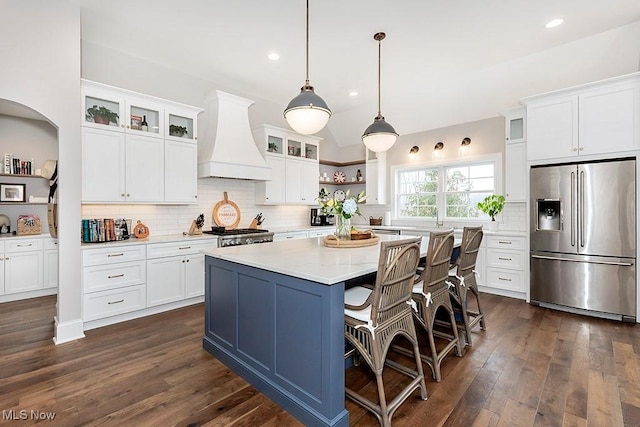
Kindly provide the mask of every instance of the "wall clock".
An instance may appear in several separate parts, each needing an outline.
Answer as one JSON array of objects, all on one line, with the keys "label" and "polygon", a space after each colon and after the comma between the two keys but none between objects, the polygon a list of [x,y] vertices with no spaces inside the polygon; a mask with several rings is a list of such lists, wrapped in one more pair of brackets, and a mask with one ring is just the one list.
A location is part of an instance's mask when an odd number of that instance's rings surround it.
[{"label": "wall clock", "polygon": [[334,198],[338,201],[344,201],[346,197],[346,195],[344,191],[339,189],[339,190],[334,191],[333,196],[334,194]]},{"label": "wall clock", "polygon": [[336,171],[333,176],[334,182],[339,183],[344,183],[346,179],[346,176],[344,172],[340,171]]}]

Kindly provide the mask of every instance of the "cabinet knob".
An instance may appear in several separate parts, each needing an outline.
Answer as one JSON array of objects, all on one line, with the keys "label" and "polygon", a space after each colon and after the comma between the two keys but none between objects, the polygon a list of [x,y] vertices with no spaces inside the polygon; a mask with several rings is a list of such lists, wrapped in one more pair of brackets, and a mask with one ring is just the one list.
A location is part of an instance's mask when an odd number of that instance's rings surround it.
[{"label": "cabinet knob", "polygon": [[583,147],[580,147],[579,150],[582,151],[583,151]]},{"label": "cabinet knob", "polygon": [[576,150],[577,152],[577,148],[573,148],[574,153]]},{"label": "cabinet knob", "polygon": [[126,197],[130,197],[130,194],[128,193],[127,192]]},{"label": "cabinet knob", "polygon": [[126,195],[123,193],[121,193],[121,197],[124,197]]},{"label": "cabinet knob", "polygon": [[123,128],[126,126],[123,124],[121,124],[121,127]]},{"label": "cabinet knob", "polygon": [[507,137],[506,136],[506,140],[509,140],[511,138]]}]

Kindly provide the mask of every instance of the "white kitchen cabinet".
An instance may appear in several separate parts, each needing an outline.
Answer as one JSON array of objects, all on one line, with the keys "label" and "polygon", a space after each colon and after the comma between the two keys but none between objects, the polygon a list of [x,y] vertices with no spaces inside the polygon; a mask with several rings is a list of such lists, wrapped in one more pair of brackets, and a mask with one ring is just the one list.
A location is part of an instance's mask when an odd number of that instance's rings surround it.
[{"label": "white kitchen cabinet", "polygon": [[[89,81],[82,80],[83,127],[82,200],[86,203],[111,203],[115,202],[140,203],[196,203],[197,181],[197,116],[201,109]],[[106,108],[119,115],[116,120],[108,124],[99,123],[88,114],[94,106]],[[139,122],[146,118],[147,128],[143,130]]]},{"label": "white kitchen cabinet", "polygon": [[193,168],[193,164],[197,164],[197,143],[167,140],[164,146],[164,201],[168,203],[197,203],[197,169]]},{"label": "white kitchen cabinet", "polygon": [[147,250],[147,306],[151,307],[203,295],[204,291],[204,254],[200,253],[200,250],[215,246],[209,239],[204,241],[160,243],[156,244],[149,244]]},{"label": "white kitchen cabinet", "polygon": [[309,233],[306,231],[297,231],[295,232],[278,232],[274,233],[273,239],[274,243],[276,241],[290,240],[299,239],[309,238]]},{"label": "white kitchen cabinet", "polygon": [[58,253],[58,244],[57,239],[49,238],[45,238],[43,241],[43,273],[44,277],[43,288],[57,288],[58,284],[58,262],[59,258]]},{"label": "white kitchen cabinet", "polygon": [[285,162],[285,178],[286,182],[285,189],[285,202],[290,204],[317,205],[318,189],[318,175],[319,171],[317,162],[311,162],[300,159],[287,159]]},{"label": "white kitchen cabinet", "polygon": [[310,230],[308,233],[308,237],[323,237],[328,235],[333,234],[333,233],[335,229],[334,228],[328,229],[330,228],[324,228],[326,229]]},{"label": "white kitchen cabinet", "polygon": [[283,156],[266,154],[265,157],[267,165],[271,168],[271,180],[262,182],[256,184],[255,193],[256,191],[256,204],[283,204],[285,201],[285,189],[286,183],[285,172],[285,160]]},{"label": "white kitchen cabinet", "polygon": [[43,289],[43,245],[41,237],[33,239],[16,239],[5,242],[4,283],[5,294],[19,293]]},{"label": "white kitchen cabinet", "polygon": [[368,196],[366,203],[369,204],[387,204],[387,180],[386,171],[387,167],[386,158],[386,152],[380,152],[378,153],[367,150],[367,157],[365,170],[366,176],[366,186],[365,191]]},{"label": "white kitchen cabinet", "polygon": [[524,202],[527,198],[527,176],[528,172],[527,159],[527,150],[525,141],[520,143],[509,143],[505,144],[505,179],[504,183],[505,189],[505,199],[509,202]]},{"label": "white kitchen cabinet", "polygon": [[83,318],[85,322],[104,318],[146,308],[146,268],[145,263],[146,249],[144,244],[125,244],[123,245],[113,245],[84,249],[82,254]]},{"label": "white kitchen cabinet", "polygon": [[580,156],[589,156],[637,150],[640,146],[640,72],[629,75],[542,95],[526,98],[522,101],[527,105],[527,157],[529,161],[553,159],[574,159]]},{"label": "white kitchen cabinet", "polygon": [[4,272],[5,268],[5,259],[4,246],[4,242],[0,242],[0,295],[4,295],[5,293],[5,276]]},{"label": "white kitchen cabinet", "polygon": [[527,260],[526,245],[526,241],[525,237],[515,236],[493,235],[486,236],[486,280],[484,284],[486,292],[495,293],[525,299],[526,293],[525,273]]},{"label": "white kitchen cabinet", "polygon": [[501,113],[505,118],[505,141],[507,144],[514,143],[518,143],[526,141],[526,111],[524,107],[520,107]]},{"label": "white kitchen cabinet", "polygon": [[256,183],[255,198],[256,204],[278,204],[315,205],[318,194],[319,158],[319,143],[321,139],[316,137],[297,134],[287,130],[267,125],[263,125],[253,130],[255,139],[263,142],[258,145],[268,165],[272,167],[272,180]]}]

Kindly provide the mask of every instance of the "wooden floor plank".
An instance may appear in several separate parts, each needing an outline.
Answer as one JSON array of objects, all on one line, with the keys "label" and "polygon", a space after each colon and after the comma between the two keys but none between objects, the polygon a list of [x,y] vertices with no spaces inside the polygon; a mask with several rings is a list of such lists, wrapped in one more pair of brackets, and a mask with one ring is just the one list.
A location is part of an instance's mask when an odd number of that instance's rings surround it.
[{"label": "wooden floor plank", "polygon": [[[55,297],[34,298],[0,305],[0,410],[24,410],[54,411],[57,417],[46,426],[121,426],[138,425],[300,427],[301,423],[202,349],[204,311],[202,304],[88,331],[84,339],[58,346],[52,343]],[[600,426],[640,426],[640,326],[555,311],[529,305],[519,300],[482,293],[481,298],[486,315],[487,331],[473,330],[473,347],[467,347],[463,358],[447,357],[442,364],[442,383],[433,382],[426,364],[428,401],[421,401],[416,390],[396,412],[392,420],[395,427],[434,426],[519,426],[552,425],[567,427]],[[377,394],[374,377],[366,365],[346,370],[346,384],[375,398]],[[357,404],[347,400],[351,426],[377,426],[376,418]],[[391,369],[385,369],[384,377],[388,395],[397,392],[407,378]]]}]

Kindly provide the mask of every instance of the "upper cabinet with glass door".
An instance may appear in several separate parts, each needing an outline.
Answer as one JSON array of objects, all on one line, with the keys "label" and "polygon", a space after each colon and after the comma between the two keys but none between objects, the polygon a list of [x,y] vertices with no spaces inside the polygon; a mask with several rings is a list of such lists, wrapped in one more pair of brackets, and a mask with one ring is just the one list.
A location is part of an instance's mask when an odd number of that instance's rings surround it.
[{"label": "upper cabinet with glass door", "polygon": [[82,80],[82,87],[83,115],[82,120],[83,126],[161,138],[165,136],[164,127],[164,112],[161,104],[152,97],[146,97],[133,92],[86,80]]},{"label": "upper cabinet with glass door", "polygon": [[287,157],[303,158],[319,162],[318,144],[320,139],[315,137],[298,135],[290,135],[287,139]]},{"label": "upper cabinet with glass door", "polygon": [[505,118],[505,135],[506,143],[517,143],[526,141],[526,111],[524,107],[520,107],[501,113]]},{"label": "upper cabinet with glass door", "polygon": [[165,110],[165,126],[166,124],[165,135],[165,139],[171,139],[183,142],[197,142],[197,114],[203,110],[195,110],[193,107],[177,105],[173,105],[165,107],[170,109]]}]

